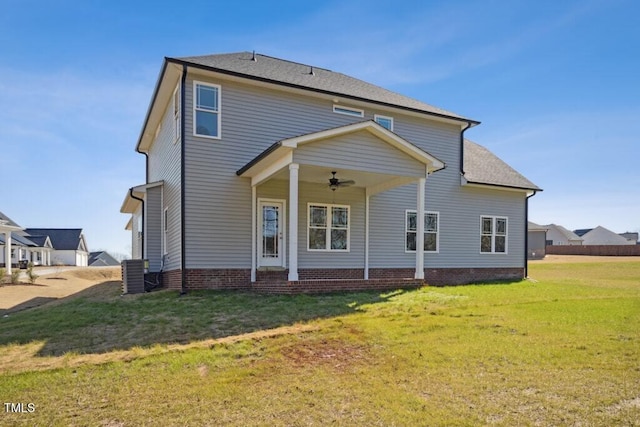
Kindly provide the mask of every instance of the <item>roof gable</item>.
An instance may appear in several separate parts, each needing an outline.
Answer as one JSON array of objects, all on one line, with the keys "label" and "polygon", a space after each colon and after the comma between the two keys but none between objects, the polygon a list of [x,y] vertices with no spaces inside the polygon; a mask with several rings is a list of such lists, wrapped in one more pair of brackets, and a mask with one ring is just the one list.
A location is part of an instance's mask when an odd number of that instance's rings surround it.
[{"label": "roof gable", "polygon": [[549,229],[553,229],[560,233],[562,235],[569,241],[582,241],[583,239],[571,231],[560,225],[554,224],[551,224],[543,226]]},{"label": "roof gable", "polygon": [[368,132],[378,139],[400,151],[405,155],[424,164],[426,173],[427,169],[431,172],[445,168],[445,164],[441,161],[408,141],[371,120],[367,120],[308,134],[302,135],[276,142],[236,172],[238,176],[250,177],[258,182],[263,179],[255,177],[265,175],[264,171],[281,159],[285,159],[285,163],[291,163],[293,159],[292,153],[299,147],[311,143],[328,141],[334,138],[363,131]]},{"label": "roof gable", "polygon": [[82,229],[68,229],[46,228],[28,228],[24,231],[30,235],[43,236],[49,236],[53,248],[57,250],[80,250],[85,251],[84,245],[86,247],[82,233]]}]

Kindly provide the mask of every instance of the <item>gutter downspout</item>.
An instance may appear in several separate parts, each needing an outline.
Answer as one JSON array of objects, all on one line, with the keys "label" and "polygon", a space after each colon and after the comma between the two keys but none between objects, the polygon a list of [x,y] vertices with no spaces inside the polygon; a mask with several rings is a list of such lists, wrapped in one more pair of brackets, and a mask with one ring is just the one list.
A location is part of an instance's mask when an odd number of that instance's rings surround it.
[{"label": "gutter downspout", "polygon": [[537,194],[537,190],[536,192],[535,189],[531,195],[526,196],[525,203],[525,219],[524,223],[525,223],[524,253],[524,278],[528,278],[528,238],[528,217],[529,199]]},{"label": "gutter downspout", "polygon": [[145,257],[145,222],[146,224],[145,217],[145,203],[144,199],[139,198],[134,195],[133,192],[133,188],[132,186],[129,190],[130,197],[141,202],[142,208],[141,214],[142,218],[142,225],[141,236],[142,234],[141,243],[142,247],[141,256],[143,260]]},{"label": "gutter downspout", "polygon": [[186,294],[186,272],[185,268],[186,264],[186,255],[185,250],[186,246],[185,241],[185,214],[186,210],[185,203],[186,196],[185,192],[186,188],[185,179],[185,162],[186,164],[185,145],[185,87],[187,72],[187,65],[183,63],[182,68],[180,101],[181,127],[180,133],[181,145],[181,290],[180,295]]},{"label": "gutter downspout", "polygon": [[465,176],[464,165],[464,135],[465,131],[466,131],[473,126],[472,122],[467,122],[467,126],[461,130],[460,139],[460,157],[459,161],[460,173],[463,178]]}]

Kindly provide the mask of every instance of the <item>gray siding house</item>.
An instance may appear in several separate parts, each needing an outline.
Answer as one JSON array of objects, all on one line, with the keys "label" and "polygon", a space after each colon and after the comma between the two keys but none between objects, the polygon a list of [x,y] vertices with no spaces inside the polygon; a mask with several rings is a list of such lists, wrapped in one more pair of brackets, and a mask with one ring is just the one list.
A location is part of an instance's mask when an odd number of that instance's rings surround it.
[{"label": "gray siding house", "polygon": [[526,275],[528,198],[541,190],[482,146],[464,138],[464,133],[478,122],[333,71],[248,52],[165,59],[135,150],[146,156],[146,182],[129,189],[120,211],[132,215],[126,227],[132,231],[132,257],[149,259],[149,272],[162,274],[165,286],[178,289],[252,289],[275,292],[313,292],[344,289],[387,288],[403,285],[454,284],[500,279],[520,279]]}]

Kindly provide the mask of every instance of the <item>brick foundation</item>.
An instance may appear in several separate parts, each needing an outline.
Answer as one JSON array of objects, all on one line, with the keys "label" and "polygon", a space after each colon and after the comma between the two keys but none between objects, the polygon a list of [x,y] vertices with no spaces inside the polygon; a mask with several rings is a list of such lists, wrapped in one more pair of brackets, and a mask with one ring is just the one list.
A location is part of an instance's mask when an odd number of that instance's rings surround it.
[{"label": "brick foundation", "polygon": [[426,284],[434,286],[460,285],[472,283],[478,283],[495,281],[522,280],[524,277],[524,268],[446,268],[442,269],[425,269],[425,280]]},{"label": "brick foundation", "polygon": [[[425,281],[414,279],[415,270],[411,268],[377,268],[369,270],[369,280],[364,280],[364,269],[299,269],[299,281],[287,281],[288,270],[256,271],[256,282],[251,284],[251,269],[188,269],[185,274],[187,290],[203,289],[226,290],[240,290],[279,294],[316,293],[344,291],[387,290],[402,288],[416,288],[424,284],[436,286],[457,285],[505,280],[521,280],[524,276],[524,268],[459,268],[425,269]],[[181,290],[181,270],[174,270],[163,273],[163,288]]]}]

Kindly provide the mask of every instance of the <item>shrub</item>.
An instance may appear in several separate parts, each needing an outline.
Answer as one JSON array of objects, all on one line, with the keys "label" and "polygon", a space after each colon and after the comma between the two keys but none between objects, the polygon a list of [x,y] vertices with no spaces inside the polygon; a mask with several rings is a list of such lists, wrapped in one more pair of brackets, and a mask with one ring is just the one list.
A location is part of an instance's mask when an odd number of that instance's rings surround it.
[{"label": "shrub", "polygon": [[34,272],[34,267],[33,263],[29,262],[26,273],[29,283],[33,285],[39,276]]},{"label": "shrub", "polygon": [[19,281],[20,271],[17,267],[16,269],[12,269],[11,274],[11,283],[14,284],[19,284]]},{"label": "shrub", "polygon": [[0,267],[0,285],[5,283],[6,279],[6,269],[2,267]]}]

